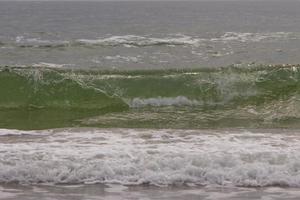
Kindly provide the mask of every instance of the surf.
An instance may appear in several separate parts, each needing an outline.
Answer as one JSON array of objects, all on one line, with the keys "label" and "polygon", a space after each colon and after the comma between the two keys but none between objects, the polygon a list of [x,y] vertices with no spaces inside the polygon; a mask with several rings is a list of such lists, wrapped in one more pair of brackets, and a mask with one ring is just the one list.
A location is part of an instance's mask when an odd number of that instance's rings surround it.
[{"label": "surf", "polygon": [[299,166],[299,136],[296,130],[257,130],[253,131],[237,130],[184,130],[164,129],[160,130],[146,129],[104,129],[74,128],[72,129],[58,129],[39,131],[15,131],[0,129],[0,159],[0,183],[5,184],[15,183],[28,185],[45,184],[105,184],[138,185],[142,186],[149,185],[161,187],[172,186],[184,186],[189,187],[200,186],[247,187],[264,187],[269,186],[300,187]]},{"label": "surf", "polygon": [[[155,116],[163,121],[171,115],[178,117],[173,122],[171,117],[166,125],[169,129],[181,119],[179,128],[186,128],[191,126],[195,128],[208,127],[218,124],[217,118],[223,122],[230,121],[234,123],[226,122],[224,126],[237,126],[239,120],[243,124],[248,121],[257,122],[257,126],[278,127],[289,125],[295,126],[300,118],[299,101],[300,81],[300,65],[259,65],[257,66],[232,66],[216,68],[208,68],[177,70],[151,70],[107,71],[91,69],[85,69],[49,68],[33,66],[23,67],[0,67],[0,95],[0,115],[2,128],[22,128],[29,129],[42,128],[53,128],[69,126],[92,126],[143,127],[165,127],[150,120]],[[146,124],[133,115],[139,116],[146,113],[153,116],[148,119]],[[22,120],[34,125],[27,127],[19,124]],[[112,124],[108,119],[116,119]],[[40,128],[34,124],[41,124]]]}]

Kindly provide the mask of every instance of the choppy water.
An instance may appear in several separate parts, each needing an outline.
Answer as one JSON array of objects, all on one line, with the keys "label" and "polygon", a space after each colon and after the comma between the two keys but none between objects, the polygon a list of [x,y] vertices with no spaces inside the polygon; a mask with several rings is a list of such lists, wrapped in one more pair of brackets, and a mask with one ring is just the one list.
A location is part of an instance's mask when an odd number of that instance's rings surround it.
[{"label": "choppy water", "polygon": [[0,199],[62,199],[238,199],[283,199],[298,199],[300,195],[296,190],[300,187],[299,169],[300,87],[300,58],[300,2],[87,2],[0,2],[0,190]]},{"label": "choppy water", "polygon": [[166,2],[102,2],[78,3],[66,2],[57,3],[53,2],[12,3],[8,2],[1,2],[0,11],[0,65],[16,66],[41,65],[87,68],[94,67],[104,69],[137,69],[192,68],[220,66],[225,66],[238,63],[280,64],[284,63],[299,64],[298,54],[300,41],[299,2],[178,2],[174,3]]}]

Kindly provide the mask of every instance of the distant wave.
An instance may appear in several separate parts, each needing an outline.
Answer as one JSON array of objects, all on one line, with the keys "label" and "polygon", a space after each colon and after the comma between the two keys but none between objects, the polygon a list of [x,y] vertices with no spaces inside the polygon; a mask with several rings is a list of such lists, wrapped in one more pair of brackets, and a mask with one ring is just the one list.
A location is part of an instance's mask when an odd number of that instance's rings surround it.
[{"label": "distant wave", "polygon": [[102,37],[94,39],[89,39],[85,38],[81,39],[76,39],[68,41],[64,40],[49,40],[38,38],[28,38],[21,36],[16,37],[14,43],[4,41],[0,42],[0,46],[13,45],[22,48],[67,48],[79,46],[103,46],[101,47],[110,46],[139,47],[156,46],[198,46],[204,43],[215,42],[249,42],[271,41],[278,40],[300,39],[300,35],[296,33],[288,32],[270,32],[258,33],[236,32],[227,32],[217,37],[205,38],[195,36],[191,36],[182,34],[170,35],[163,37],[156,37],[141,35],[122,35],[118,36]]},{"label": "distant wave", "polygon": [[54,40],[45,40],[38,38],[25,38],[22,36],[18,36],[15,41],[16,42],[16,46],[23,48],[51,48],[66,47],[70,45],[70,41]]},{"label": "distant wave", "polygon": [[231,41],[244,42],[259,42],[265,40],[276,40],[293,38],[293,33],[289,32],[279,32],[259,33],[250,33],[244,32],[246,33],[238,32],[226,32],[225,34],[217,38],[214,38],[210,39],[211,41],[218,42],[227,42]]},{"label": "distant wave", "polygon": [[157,38],[141,36],[131,35],[127,35],[125,36],[114,36],[106,38],[93,40],[83,39],[77,40],[78,43],[84,45],[94,45],[113,46],[117,46],[121,45],[130,47],[131,46],[136,46],[141,47],[146,46],[167,45],[193,45],[198,43],[200,41],[197,39],[193,39],[192,37],[188,36],[175,37]]},{"label": "distant wave", "polygon": [[77,40],[78,43],[82,45],[90,45],[113,46],[120,46],[120,45],[128,47],[133,47],[154,46],[167,45],[171,46],[182,45],[187,45],[198,46],[203,43],[212,42],[228,42],[232,41],[241,42],[258,42],[268,40],[272,41],[277,40],[300,39],[299,35],[289,32],[278,32],[256,33],[230,32],[227,32],[222,35],[218,37],[214,38],[202,38],[194,36],[180,35],[176,37],[157,38],[151,37],[133,35],[117,36],[113,36],[105,38],[97,39],[93,40],[89,39],[85,39]]}]

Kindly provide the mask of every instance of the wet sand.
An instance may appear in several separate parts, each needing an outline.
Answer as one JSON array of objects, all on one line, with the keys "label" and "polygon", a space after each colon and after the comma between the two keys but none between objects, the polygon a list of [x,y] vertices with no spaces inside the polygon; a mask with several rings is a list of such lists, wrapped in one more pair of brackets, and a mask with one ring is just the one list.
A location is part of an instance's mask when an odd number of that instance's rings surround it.
[{"label": "wet sand", "polygon": [[300,198],[300,191],[296,188],[284,188],[274,187],[258,188],[218,187],[220,186],[212,187],[197,187],[199,186],[191,187],[175,187],[177,186],[167,187],[141,186],[126,186],[110,184],[106,185],[101,184],[89,185],[37,185],[33,186],[25,185],[11,184],[3,185],[0,186],[0,199],[3,200],[77,200],[100,200],[104,199],[111,200],[147,200],[151,199],[164,200],[178,200],[182,199],[191,200],[255,200],[259,199],[264,200],[296,200]]}]

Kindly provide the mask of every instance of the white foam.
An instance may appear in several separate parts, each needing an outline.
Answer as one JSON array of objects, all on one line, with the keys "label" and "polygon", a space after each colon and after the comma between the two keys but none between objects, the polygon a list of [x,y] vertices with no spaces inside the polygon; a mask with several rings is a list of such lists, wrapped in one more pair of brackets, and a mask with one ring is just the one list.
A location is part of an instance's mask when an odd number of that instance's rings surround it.
[{"label": "white foam", "polygon": [[152,46],[159,45],[173,47],[180,45],[181,46],[187,46],[198,47],[202,44],[205,44],[213,42],[220,42],[224,43],[233,42],[253,42],[281,40],[296,39],[300,39],[299,34],[291,32],[248,32],[227,32],[222,35],[218,37],[209,38],[205,38],[198,36],[192,36],[181,34],[177,34],[167,35],[163,37],[155,37],[148,35],[116,35],[108,37],[102,37],[94,39],[86,39],[86,38],[67,41],[63,40],[50,40],[38,38],[27,38],[23,36],[19,36],[15,38],[16,46],[27,47],[40,48],[47,47],[67,47],[80,45],[83,46],[113,46],[136,47]]},{"label": "white foam", "polygon": [[0,182],[45,183],[117,183],[126,185],[143,184],[147,183],[160,186],[177,184],[198,185],[249,186],[267,186],[276,185],[300,187],[300,137],[298,131],[292,133],[275,131],[255,133],[236,130],[225,131],[193,130],[144,130],[122,129],[101,130],[79,129],[71,129],[67,130],[56,130],[43,136],[29,139],[25,135],[13,142],[13,137],[8,141],[0,140]]},{"label": "white foam", "polygon": [[164,45],[194,45],[198,44],[201,40],[192,37],[183,35],[174,37],[158,38],[142,36],[132,35],[126,35],[122,36],[113,36],[105,38],[95,39],[80,39],[76,41],[80,44],[87,45],[94,45],[113,46],[117,46],[122,45],[126,47],[143,46]]},{"label": "white foam", "polygon": [[184,96],[179,96],[175,97],[165,97],[147,98],[135,98],[131,101],[129,103],[130,107],[136,108],[140,107],[151,106],[159,107],[164,106],[188,106],[199,105],[199,102],[196,100],[191,100]]},{"label": "white foam", "polygon": [[176,46],[177,45],[187,45],[198,46],[203,43],[210,42],[230,42],[234,41],[241,42],[259,42],[265,40],[270,40],[295,39],[299,39],[296,34],[289,32],[264,32],[258,33],[260,32],[255,33],[245,32],[227,32],[219,37],[211,38],[204,38],[180,34],[174,35],[171,37],[158,38],[146,36],[131,35],[117,36],[113,36],[105,38],[93,39],[80,39],[75,41],[82,45],[94,45],[113,46],[117,46],[122,45],[128,47],[162,45]]},{"label": "white foam", "polygon": [[72,64],[59,64],[51,63],[43,62],[39,62],[41,63],[37,63],[30,65],[33,67],[38,67],[53,68],[63,68],[67,66],[69,66]]},{"label": "white foam", "polygon": [[23,131],[12,129],[0,129],[0,136],[13,136],[28,135],[39,135],[42,134],[34,131]]},{"label": "white foam", "polygon": [[231,41],[246,42],[259,42],[263,40],[269,40],[287,39],[293,34],[289,32],[277,32],[259,33],[240,32],[226,32],[225,34],[220,37],[210,39],[210,41],[217,42],[227,42]]},{"label": "white foam", "polygon": [[0,191],[0,199],[6,200],[9,199],[15,199],[13,198],[17,196],[17,194],[14,194],[10,192],[6,192]]},{"label": "white foam", "polygon": [[112,60],[114,62],[137,62],[139,61],[139,57],[141,56],[125,56],[117,55],[115,56],[105,56],[104,59],[107,60]]}]

